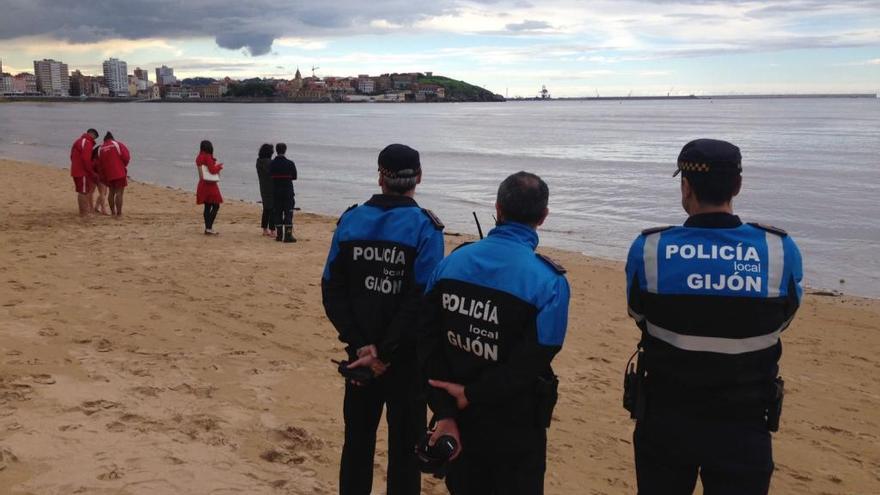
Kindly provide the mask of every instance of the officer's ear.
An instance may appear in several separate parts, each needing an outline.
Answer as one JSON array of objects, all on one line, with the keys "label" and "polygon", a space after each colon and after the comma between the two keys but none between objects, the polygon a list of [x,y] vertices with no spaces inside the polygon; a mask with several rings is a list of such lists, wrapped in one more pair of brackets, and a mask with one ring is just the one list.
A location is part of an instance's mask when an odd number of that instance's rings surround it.
[{"label": "officer's ear", "polygon": [[740,193],[742,184],[742,177],[741,175],[736,177],[736,184],[733,192],[732,197],[735,197]]},{"label": "officer's ear", "polygon": [[549,209],[545,207],[536,225],[536,227],[542,225],[546,219],[549,213]]},{"label": "officer's ear", "polygon": [[384,175],[380,173],[378,175],[378,184],[380,187],[384,187]]},{"label": "officer's ear", "polygon": [[422,172],[419,172],[416,178],[416,183],[417,185],[421,183],[422,177]]}]

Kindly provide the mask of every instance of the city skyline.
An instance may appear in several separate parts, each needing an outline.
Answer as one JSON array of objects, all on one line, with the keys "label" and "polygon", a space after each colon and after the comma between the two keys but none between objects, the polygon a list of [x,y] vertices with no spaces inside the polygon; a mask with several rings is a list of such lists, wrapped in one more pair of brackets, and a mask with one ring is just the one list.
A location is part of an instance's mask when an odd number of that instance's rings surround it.
[{"label": "city skyline", "polygon": [[604,95],[856,92],[880,92],[880,1],[775,0],[764,2],[690,0],[678,2],[658,0],[583,2],[552,0],[539,4],[502,0],[491,2],[440,0],[428,3],[392,0],[369,3],[340,2],[328,9],[264,0],[251,9],[225,0],[214,1],[217,16],[199,25],[199,12],[145,13],[143,5],[122,0],[118,13],[82,16],[57,1],[61,22],[38,17],[34,6],[17,6],[0,21],[0,54],[7,72],[31,71],[33,60],[48,58],[64,61],[72,69],[100,75],[102,61],[112,57],[126,60],[130,67],[174,67],[177,77],[271,77],[291,79],[297,67],[307,75],[315,65],[320,76],[429,71],[467,81],[507,96],[533,96],[545,84],[556,97]]}]

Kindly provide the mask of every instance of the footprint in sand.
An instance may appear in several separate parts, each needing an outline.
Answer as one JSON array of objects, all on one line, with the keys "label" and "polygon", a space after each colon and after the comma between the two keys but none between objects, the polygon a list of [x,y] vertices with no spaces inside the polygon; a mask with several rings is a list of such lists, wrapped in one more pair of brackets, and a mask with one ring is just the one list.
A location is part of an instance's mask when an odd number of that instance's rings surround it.
[{"label": "footprint in sand", "polygon": [[103,410],[113,409],[118,407],[121,405],[116,402],[99,399],[100,400],[88,401],[83,402],[78,409],[88,416],[89,416]]},{"label": "footprint in sand", "polygon": [[49,328],[45,328],[47,329],[42,329],[37,333],[41,336],[46,337],[54,337],[58,335],[57,331],[54,331],[56,330]]},{"label": "footprint in sand", "polygon": [[113,344],[108,340],[103,338],[96,342],[95,347],[98,352],[108,352],[113,350]]},{"label": "footprint in sand", "polygon": [[119,479],[123,477],[123,473],[122,469],[114,465],[115,466],[104,467],[105,471],[97,476],[97,479],[104,481],[114,480]]},{"label": "footprint in sand", "polygon": [[5,470],[9,464],[13,463],[17,463],[19,460],[16,455],[6,448],[0,448],[0,471]]},{"label": "footprint in sand", "polygon": [[31,375],[33,382],[39,384],[50,385],[56,383],[56,381],[51,375],[47,374],[35,374]]}]

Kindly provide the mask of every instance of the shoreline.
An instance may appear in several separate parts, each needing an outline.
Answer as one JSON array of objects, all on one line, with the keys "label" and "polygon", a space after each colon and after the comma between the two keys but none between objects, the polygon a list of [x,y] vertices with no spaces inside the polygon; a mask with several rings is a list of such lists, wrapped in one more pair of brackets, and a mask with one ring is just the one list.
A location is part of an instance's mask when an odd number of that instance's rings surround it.
[{"label": "shoreline", "polygon": [[[259,235],[259,205],[241,200],[227,200],[219,209],[217,238],[202,235],[201,212],[191,191],[133,181],[125,195],[125,217],[79,219],[68,171],[44,165],[0,159],[0,177],[7,190],[0,200],[0,411],[0,490],[11,494],[88,492],[136,495],[240,490],[255,494],[334,494],[342,436],[342,382],[329,360],[344,353],[320,303],[320,279],[335,218],[307,213],[296,215],[297,244],[282,245]],[[880,480],[880,426],[874,418],[880,405],[880,301],[856,296],[826,297],[808,294],[793,324],[783,335],[782,374],[791,388],[773,448],[777,467],[771,490],[780,493],[870,493]],[[638,340],[638,330],[625,313],[623,262],[592,258],[575,252],[540,248],[567,268],[572,294],[568,336],[553,366],[560,377],[560,397],[549,432],[546,494],[589,493],[624,494],[636,491],[631,442],[632,423],[620,405],[622,369]],[[374,488],[383,487],[386,443],[378,441]],[[423,476],[423,494],[446,494],[443,485]],[[447,251],[472,236],[462,234],[445,238]]]}]

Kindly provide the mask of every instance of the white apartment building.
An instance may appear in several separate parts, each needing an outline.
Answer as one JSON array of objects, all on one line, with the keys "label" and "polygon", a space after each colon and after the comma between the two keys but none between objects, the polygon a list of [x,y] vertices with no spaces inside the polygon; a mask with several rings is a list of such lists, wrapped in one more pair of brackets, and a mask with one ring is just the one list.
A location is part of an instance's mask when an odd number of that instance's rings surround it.
[{"label": "white apartment building", "polygon": [[111,58],[103,62],[103,75],[111,96],[121,96],[125,97],[129,96],[129,82],[127,70],[127,63],[115,58]]}]

